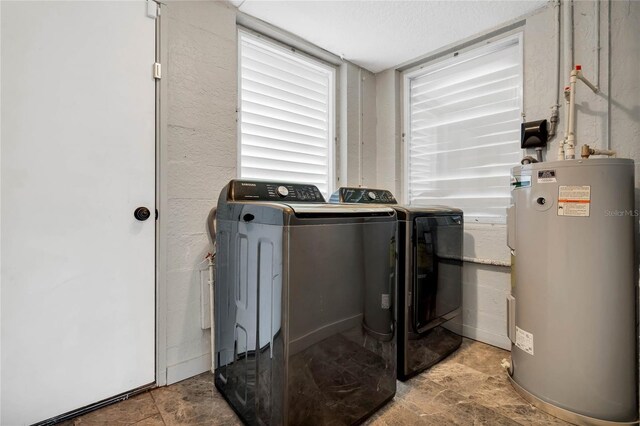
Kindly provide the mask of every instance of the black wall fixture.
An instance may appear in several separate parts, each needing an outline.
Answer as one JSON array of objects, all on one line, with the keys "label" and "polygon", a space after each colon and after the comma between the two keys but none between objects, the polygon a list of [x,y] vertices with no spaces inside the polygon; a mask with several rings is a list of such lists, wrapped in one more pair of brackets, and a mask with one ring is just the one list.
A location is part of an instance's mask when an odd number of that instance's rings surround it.
[{"label": "black wall fixture", "polygon": [[543,147],[547,144],[548,138],[548,122],[545,118],[544,120],[525,122],[521,124],[521,148],[530,148]]}]

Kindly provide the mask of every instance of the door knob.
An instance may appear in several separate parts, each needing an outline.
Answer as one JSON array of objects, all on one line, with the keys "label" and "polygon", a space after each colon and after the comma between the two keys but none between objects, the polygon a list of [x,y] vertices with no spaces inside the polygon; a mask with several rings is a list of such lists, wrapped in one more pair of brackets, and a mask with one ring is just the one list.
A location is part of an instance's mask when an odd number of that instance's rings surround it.
[{"label": "door knob", "polygon": [[134,216],[137,220],[141,221],[145,221],[149,218],[151,214],[148,208],[144,207],[138,207],[134,212]]}]

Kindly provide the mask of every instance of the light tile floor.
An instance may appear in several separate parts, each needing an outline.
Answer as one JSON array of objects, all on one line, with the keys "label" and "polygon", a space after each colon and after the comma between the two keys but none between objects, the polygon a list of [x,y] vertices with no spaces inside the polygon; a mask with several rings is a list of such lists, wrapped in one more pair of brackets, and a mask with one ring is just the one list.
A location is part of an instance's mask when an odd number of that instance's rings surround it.
[{"label": "light tile floor", "polygon": [[[531,406],[513,390],[500,364],[502,359],[509,358],[509,352],[481,343],[465,339],[460,349],[442,362],[407,382],[398,382],[397,397],[366,422],[368,426],[402,425],[563,425],[567,424]],[[158,388],[63,423],[64,426],[81,425],[241,425],[240,421],[213,386],[213,377],[209,372],[166,387]]]}]

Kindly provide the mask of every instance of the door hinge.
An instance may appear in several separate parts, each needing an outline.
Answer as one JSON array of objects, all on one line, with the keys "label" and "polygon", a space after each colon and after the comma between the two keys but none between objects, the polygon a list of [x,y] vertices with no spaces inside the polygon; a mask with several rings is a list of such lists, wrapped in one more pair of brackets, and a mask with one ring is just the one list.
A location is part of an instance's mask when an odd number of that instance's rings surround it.
[{"label": "door hinge", "polygon": [[153,19],[157,19],[159,15],[159,7],[155,0],[147,0],[147,15],[148,17]]},{"label": "door hinge", "polygon": [[161,64],[157,62],[153,64],[153,77],[156,79],[161,79]]}]

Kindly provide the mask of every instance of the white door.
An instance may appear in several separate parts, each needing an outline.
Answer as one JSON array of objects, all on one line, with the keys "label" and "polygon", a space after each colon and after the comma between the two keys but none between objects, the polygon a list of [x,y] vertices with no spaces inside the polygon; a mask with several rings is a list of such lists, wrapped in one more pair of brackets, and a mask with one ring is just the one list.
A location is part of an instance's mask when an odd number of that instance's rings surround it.
[{"label": "white door", "polygon": [[[32,424],[154,382],[155,354],[155,253],[155,85],[152,72],[155,55],[155,20],[148,17],[146,1],[83,1],[61,2],[1,1],[1,194],[1,425]],[[153,212],[147,221],[135,220],[133,211],[141,205]]]}]

